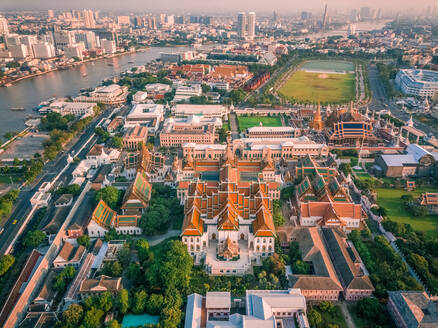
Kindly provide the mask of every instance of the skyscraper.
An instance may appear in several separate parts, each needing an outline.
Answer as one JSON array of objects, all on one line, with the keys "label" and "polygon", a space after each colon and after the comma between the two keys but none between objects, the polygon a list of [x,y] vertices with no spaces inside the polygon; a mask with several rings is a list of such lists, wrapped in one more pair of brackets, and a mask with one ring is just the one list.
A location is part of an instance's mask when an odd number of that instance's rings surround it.
[{"label": "skyscraper", "polygon": [[324,14],[323,15],[321,28],[324,33],[326,27],[328,16],[327,8],[327,4],[325,4]]},{"label": "skyscraper", "polygon": [[246,35],[247,17],[245,12],[241,12],[238,14],[237,21],[237,33],[240,38],[244,38]]},{"label": "skyscraper", "polygon": [[48,12],[48,17],[50,18],[54,18],[54,11],[51,9],[49,9]]},{"label": "skyscraper", "polygon": [[7,19],[1,16],[0,17],[0,35],[8,35],[9,33],[8,23]]},{"label": "skyscraper", "polygon": [[94,15],[92,10],[84,10],[84,26],[87,28],[93,28],[97,27],[95,25]]},{"label": "skyscraper", "polygon": [[255,34],[255,30],[256,16],[255,12],[249,12],[247,17],[247,37],[250,39],[254,39]]}]

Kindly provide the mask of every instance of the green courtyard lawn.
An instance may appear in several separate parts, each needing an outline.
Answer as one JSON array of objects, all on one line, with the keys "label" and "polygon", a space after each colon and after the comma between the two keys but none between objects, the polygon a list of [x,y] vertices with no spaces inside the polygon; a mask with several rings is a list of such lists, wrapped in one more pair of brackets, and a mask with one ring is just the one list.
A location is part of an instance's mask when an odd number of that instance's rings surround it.
[{"label": "green courtyard lawn", "polygon": [[414,191],[408,192],[403,189],[391,188],[377,188],[377,201],[378,205],[386,209],[387,215],[391,220],[402,223],[410,224],[414,230],[423,231],[429,234],[436,234],[438,231],[438,215],[431,215],[423,217],[413,217],[405,210],[402,203],[401,196],[410,194],[417,198],[424,192],[436,192],[436,188],[431,187],[427,188],[418,188]]},{"label": "green courtyard lawn", "polygon": [[237,118],[239,129],[241,132],[246,130],[248,128],[252,127],[259,126],[261,121],[263,126],[282,126],[282,124],[281,120],[279,116],[238,116]]},{"label": "green courtyard lawn", "polygon": [[22,175],[14,174],[9,175],[7,174],[0,174],[0,184],[10,184],[12,179],[12,183],[16,183],[22,181],[23,179]]},{"label": "green courtyard lawn", "polygon": [[298,71],[294,73],[278,91],[279,95],[293,102],[304,103],[316,103],[319,101],[324,104],[328,103],[337,104],[347,103],[355,98],[355,74],[332,74]]}]

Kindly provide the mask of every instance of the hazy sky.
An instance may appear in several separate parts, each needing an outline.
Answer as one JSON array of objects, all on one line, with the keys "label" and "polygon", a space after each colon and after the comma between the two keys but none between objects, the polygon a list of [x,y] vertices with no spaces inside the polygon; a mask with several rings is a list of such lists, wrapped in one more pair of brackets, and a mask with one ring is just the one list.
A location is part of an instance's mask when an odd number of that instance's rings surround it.
[{"label": "hazy sky", "polygon": [[321,11],[325,3],[328,3],[328,7],[333,9],[338,8],[358,8],[362,6],[366,6],[396,11],[410,9],[417,11],[427,7],[429,5],[438,5],[436,0],[389,0],[309,0],[305,1],[299,0],[222,0],[218,1],[214,0],[0,0],[0,10],[29,9],[82,9],[84,8],[110,10],[137,11],[147,11],[198,12],[220,13],[241,10],[251,10],[263,12],[271,12],[275,9],[279,14],[283,13],[298,12],[302,10],[316,10]]}]

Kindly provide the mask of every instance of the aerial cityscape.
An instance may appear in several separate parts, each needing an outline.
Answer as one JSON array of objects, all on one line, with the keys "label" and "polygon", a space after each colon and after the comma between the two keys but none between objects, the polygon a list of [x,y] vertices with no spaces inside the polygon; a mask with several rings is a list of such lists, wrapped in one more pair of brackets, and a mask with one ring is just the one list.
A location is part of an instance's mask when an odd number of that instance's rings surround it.
[{"label": "aerial cityscape", "polygon": [[113,1],[1,0],[0,13],[0,327],[18,328],[438,328],[438,4],[434,1],[343,1],[227,1],[220,3],[199,0],[150,2],[137,0]]}]

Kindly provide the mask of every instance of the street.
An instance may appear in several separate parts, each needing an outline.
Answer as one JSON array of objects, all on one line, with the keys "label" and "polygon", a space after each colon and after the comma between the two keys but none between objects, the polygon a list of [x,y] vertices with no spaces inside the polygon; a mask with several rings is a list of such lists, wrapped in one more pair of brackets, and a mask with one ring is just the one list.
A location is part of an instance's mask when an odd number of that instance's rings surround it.
[{"label": "street", "polygon": [[[31,189],[23,188],[15,204],[15,208],[9,218],[4,224],[4,229],[0,236],[0,254],[3,255],[8,249],[10,245],[14,240],[19,232],[20,227],[23,223],[25,218],[31,210],[32,208],[30,200],[33,195],[43,183],[52,181],[69,163],[67,162],[68,154],[74,152],[74,156],[83,159],[97,140],[94,136],[94,130],[101,119],[107,117],[112,112],[107,110],[91,123],[89,127],[85,130],[73,146],[69,150],[62,153],[54,160],[45,165],[38,181]],[[63,183],[68,182],[75,167],[75,166],[70,165],[61,175],[58,180]],[[91,137],[91,141],[78,153],[77,153],[87,142]]]}]

